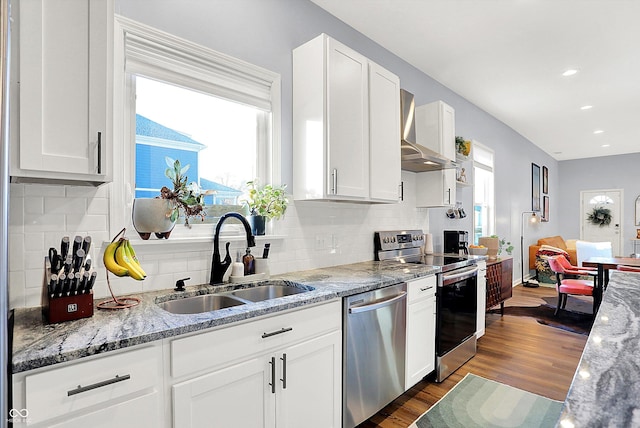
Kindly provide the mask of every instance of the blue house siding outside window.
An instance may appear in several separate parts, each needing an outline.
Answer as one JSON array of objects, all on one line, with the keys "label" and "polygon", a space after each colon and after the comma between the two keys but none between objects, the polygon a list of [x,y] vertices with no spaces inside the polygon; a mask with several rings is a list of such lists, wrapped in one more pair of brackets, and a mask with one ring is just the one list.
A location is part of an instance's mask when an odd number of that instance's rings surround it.
[{"label": "blue house siding outside window", "polygon": [[173,159],[178,159],[183,166],[190,165],[190,167],[186,174],[190,181],[198,181],[198,152],[154,146],[143,144],[136,144],[136,197],[154,197],[159,195],[161,187],[166,186],[172,189],[172,184],[169,178],[165,176],[166,165],[165,158],[167,156]]}]

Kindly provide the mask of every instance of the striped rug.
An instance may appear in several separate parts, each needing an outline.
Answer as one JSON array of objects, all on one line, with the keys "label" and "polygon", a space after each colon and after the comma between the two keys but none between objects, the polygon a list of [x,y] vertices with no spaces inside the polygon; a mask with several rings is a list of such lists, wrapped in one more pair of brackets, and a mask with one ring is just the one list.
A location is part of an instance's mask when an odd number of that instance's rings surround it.
[{"label": "striped rug", "polygon": [[563,403],[468,373],[463,379],[433,406],[413,423],[409,428],[425,428],[429,427],[444,428],[504,428],[529,427],[534,428],[555,427],[560,415]]}]

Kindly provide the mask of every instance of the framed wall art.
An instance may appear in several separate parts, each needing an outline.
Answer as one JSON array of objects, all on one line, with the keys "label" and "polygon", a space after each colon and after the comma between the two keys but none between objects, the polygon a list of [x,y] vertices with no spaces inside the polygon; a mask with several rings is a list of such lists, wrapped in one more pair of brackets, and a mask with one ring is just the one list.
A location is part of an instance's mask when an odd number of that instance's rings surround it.
[{"label": "framed wall art", "polygon": [[540,212],[540,205],[540,166],[532,162],[532,211]]},{"label": "framed wall art", "polygon": [[542,168],[542,190],[543,194],[547,194],[549,193],[548,184],[548,169],[545,165]]},{"label": "framed wall art", "polygon": [[549,220],[549,196],[544,195],[546,196],[543,196],[543,207],[541,219],[541,222],[548,222]]}]

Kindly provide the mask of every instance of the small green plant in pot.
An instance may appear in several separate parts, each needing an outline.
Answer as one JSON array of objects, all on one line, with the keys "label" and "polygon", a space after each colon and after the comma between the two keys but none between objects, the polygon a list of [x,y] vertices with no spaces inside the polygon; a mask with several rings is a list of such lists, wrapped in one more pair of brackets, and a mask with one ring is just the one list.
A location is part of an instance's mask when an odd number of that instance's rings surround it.
[{"label": "small green plant in pot", "polygon": [[503,238],[501,239],[496,235],[491,235],[491,237],[496,238],[498,238],[498,255],[500,255],[503,249],[505,250],[508,255],[511,255],[514,248],[514,247],[510,242]]},{"label": "small green plant in pot", "polygon": [[249,216],[248,220],[252,227],[252,231],[254,235],[264,235],[265,231],[266,221],[273,219],[280,219],[284,214],[289,202],[286,196],[286,185],[278,186],[274,186],[270,184],[260,186],[257,179],[252,181],[247,182],[247,194],[244,200],[249,212]]}]

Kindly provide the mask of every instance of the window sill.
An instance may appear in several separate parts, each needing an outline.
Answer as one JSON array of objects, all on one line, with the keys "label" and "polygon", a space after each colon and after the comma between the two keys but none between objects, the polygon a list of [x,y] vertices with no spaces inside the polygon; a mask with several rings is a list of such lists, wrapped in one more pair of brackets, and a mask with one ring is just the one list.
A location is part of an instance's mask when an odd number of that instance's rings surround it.
[{"label": "window sill", "polygon": [[[132,245],[137,249],[144,253],[163,253],[170,249],[172,253],[178,248],[187,247],[191,250],[211,250],[214,241],[213,237],[183,237],[164,239],[157,239],[153,237],[148,240],[142,240],[137,236],[129,238]],[[267,242],[280,241],[286,238],[286,235],[260,235],[255,237],[256,244]],[[220,235],[220,244],[228,242],[246,242],[246,236],[244,235]],[[103,242],[103,249],[111,242]]]}]

